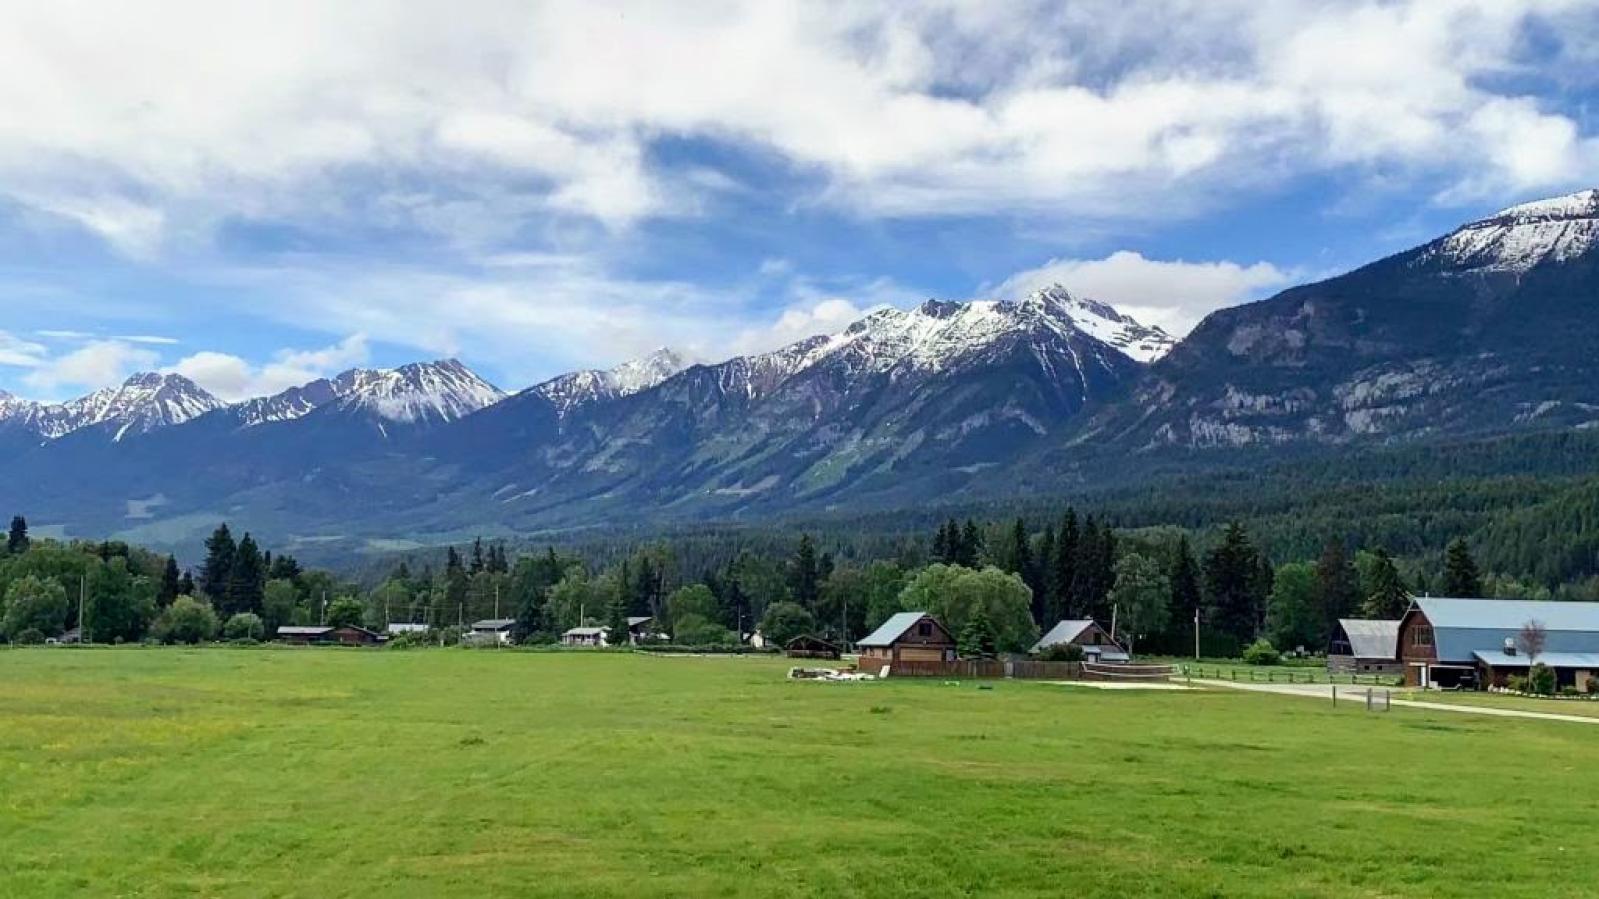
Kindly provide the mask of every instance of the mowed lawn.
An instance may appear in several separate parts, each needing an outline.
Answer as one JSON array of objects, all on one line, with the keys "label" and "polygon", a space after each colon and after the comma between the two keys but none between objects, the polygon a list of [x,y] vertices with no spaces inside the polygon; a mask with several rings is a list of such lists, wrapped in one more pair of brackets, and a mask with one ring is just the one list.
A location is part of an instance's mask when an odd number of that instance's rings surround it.
[{"label": "mowed lawn", "polygon": [[990,690],[920,681],[844,684],[786,682],[782,660],[442,650],[398,651],[125,649],[0,651],[0,896],[897,896],[1599,896],[1599,733],[1585,726],[1399,710],[1384,715],[1293,698],[1232,692],[1136,693],[1001,681]]}]

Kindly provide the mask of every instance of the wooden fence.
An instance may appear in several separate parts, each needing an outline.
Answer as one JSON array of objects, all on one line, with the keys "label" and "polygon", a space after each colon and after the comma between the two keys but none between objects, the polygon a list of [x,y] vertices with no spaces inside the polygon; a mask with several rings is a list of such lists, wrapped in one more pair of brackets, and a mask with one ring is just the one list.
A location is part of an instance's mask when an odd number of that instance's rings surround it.
[{"label": "wooden fence", "polygon": [[1393,686],[1402,683],[1403,675],[1376,674],[1334,673],[1321,669],[1307,668],[1300,670],[1288,670],[1267,668],[1261,669],[1196,665],[1184,665],[1181,670],[1183,675],[1191,678],[1225,680],[1237,682],[1278,683],[1292,684],[1296,683],[1313,684],[1317,683],[1386,686]]},{"label": "wooden fence", "polygon": [[991,678],[1005,678],[1067,680],[1081,679],[1083,675],[1081,663],[1066,662],[976,660],[959,660],[955,661],[902,661],[891,664],[890,677],[964,678],[968,679]]}]

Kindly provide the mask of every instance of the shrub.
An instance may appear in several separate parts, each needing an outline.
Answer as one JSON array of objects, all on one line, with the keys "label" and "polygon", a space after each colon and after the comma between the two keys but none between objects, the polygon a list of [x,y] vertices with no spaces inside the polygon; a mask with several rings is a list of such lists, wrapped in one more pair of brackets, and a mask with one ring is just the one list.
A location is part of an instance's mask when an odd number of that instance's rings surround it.
[{"label": "shrub", "polygon": [[1599,679],[1591,676],[1586,679],[1584,686],[1587,694],[1599,694]]},{"label": "shrub", "polygon": [[1085,655],[1082,646],[1074,643],[1057,643],[1044,648],[1039,654],[1040,660],[1054,662],[1083,662]]},{"label": "shrub", "polygon": [[1267,640],[1263,638],[1257,640],[1244,649],[1241,657],[1246,664],[1261,666],[1278,664],[1281,659],[1281,653]]},{"label": "shrub", "polygon": [[402,632],[391,636],[385,644],[387,648],[404,649],[432,645],[433,640],[431,632]]},{"label": "shrub", "polygon": [[15,643],[26,645],[36,645],[44,643],[46,639],[45,634],[37,628],[30,627],[22,630],[17,633],[15,639]]},{"label": "shrub", "polygon": [[223,634],[227,639],[237,641],[259,641],[264,636],[264,624],[261,618],[255,614],[246,612],[233,615],[227,621],[223,627]]},{"label": "shrub", "polygon": [[1548,666],[1540,663],[1534,666],[1529,677],[1529,685],[1531,692],[1543,696],[1551,696],[1555,693],[1556,685],[1556,676],[1554,670]]},{"label": "shrub", "polygon": [[210,604],[188,596],[179,596],[158,618],[151,631],[164,643],[184,643],[195,644],[213,639],[218,631],[217,617]]},{"label": "shrub", "polygon": [[1508,691],[1521,693],[1528,692],[1528,677],[1521,675],[1511,675],[1506,678],[1505,686]]}]

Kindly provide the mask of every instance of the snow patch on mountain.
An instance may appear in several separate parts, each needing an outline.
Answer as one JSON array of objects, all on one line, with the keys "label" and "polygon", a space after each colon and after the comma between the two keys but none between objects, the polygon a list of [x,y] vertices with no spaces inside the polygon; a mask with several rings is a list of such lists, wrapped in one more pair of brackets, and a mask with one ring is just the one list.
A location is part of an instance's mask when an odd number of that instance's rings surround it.
[{"label": "snow patch on mountain", "polygon": [[1049,304],[1063,311],[1078,329],[1118,349],[1136,361],[1150,363],[1166,355],[1176,344],[1178,340],[1157,326],[1146,326],[1108,304],[1088,298],[1075,297],[1058,283],[1030,295],[1027,301],[1039,304]]},{"label": "snow patch on mountain", "polygon": [[562,375],[530,388],[528,392],[541,396],[556,407],[558,414],[564,416],[575,408],[597,400],[627,396],[652,388],[693,364],[688,357],[670,348],[662,347],[643,357],[625,362],[609,370],[582,370]]},{"label": "snow patch on mountain", "polygon": [[18,399],[7,394],[0,398],[0,419],[18,422],[46,440],[53,440],[90,427],[105,426],[113,429],[112,440],[119,441],[129,436],[183,423],[227,405],[185,377],[175,374],[139,373],[128,378],[122,385],[103,389],[73,400],[57,404],[43,404]]},{"label": "snow patch on mountain", "polygon": [[429,363],[414,363],[390,370],[356,369],[340,375],[334,386],[340,408],[366,410],[386,421],[409,424],[446,422],[455,420],[501,401],[506,395],[455,359]]},{"label": "snow patch on mountain", "polygon": [[1565,262],[1587,253],[1599,240],[1599,191],[1591,189],[1568,195],[1509,207],[1490,217],[1467,225],[1440,240],[1420,257],[1425,261],[1436,259],[1461,270],[1523,272],[1545,262]]}]

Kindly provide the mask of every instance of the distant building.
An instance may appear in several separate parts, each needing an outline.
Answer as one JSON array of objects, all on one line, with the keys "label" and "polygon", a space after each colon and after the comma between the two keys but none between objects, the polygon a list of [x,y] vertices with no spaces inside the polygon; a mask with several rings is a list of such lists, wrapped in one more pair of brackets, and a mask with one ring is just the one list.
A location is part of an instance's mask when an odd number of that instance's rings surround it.
[{"label": "distant building", "polygon": [[275,635],[278,642],[303,645],[310,644],[374,645],[381,642],[381,636],[374,632],[354,625],[336,626],[282,626],[278,628]]},{"label": "distant building", "polygon": [[1402,674],[1405,668],[1399,657],[1399,620],[1361,619],[1339,619],[1333,631],[1327,652],[1327,665],[1329,672],[1344,674]]},{"label": "distant building", "polygon": [[1036,654],[1056,645],[1076,645],[1082,647],[1084,660],[1095,662],[1126,662],[1130,660],[1129,654],[1101,626],[1091,619],[1062,620],[1053,627],[1030,649],[1030,653]]},{"label": "distant building", "polygon": [[471,626],[470,633],[473,640],[480,643],[492,643],[507,644],[511,643],[512,633],[516,623],[515,619],[485,619],[474,622]]},{"label": "distant building", "polygon": [[599,627],[575,627],[563,633],[561,639],[562,644],[566,646],[580,646],[603,647],[608,645],[607,640],[608,629]]},{"label": "distant building", "polygon": [[[1399,652],[1407,685],[1453,687],[1464,678],[1500,685],[1512,674],[1525,674],[1535,661],[1555,669],[1558,685],[1585,689],[1588,677],[1599,676],[1599,603],[1479,599],[1417,598],[1401,620],[1398,633]],[[1529,622],[1537,622],[1545,632],[1545,646],[1536,659],[1529,659],[1518,643],[1518,636]]]},{"label": "distant building", "polygon": [[839,660],[842,654],[839,646],[815,636],[806,634],[793,638],[785,646],[785,655],[791,658],[800,658],[834,660]]},{"label": "distant building", "polygon": [[655,619],[651,616],[629,616],[626,620],[628,628],[628,637],[630,642],[636,644],[640,642],[658,638],[662,636],[661,632],[655,627]]},{"label": "distant building", "polygon": [[391,636],[395,636],[403,634],[427,634],[431,629],[429,625],[421,623],[391,623],[386,626],[386,633]]},{"label": "distant building", "polygon": [[894,614],[876,630],[858,643],[861,670],[874,673],[884,666],[890,666],[898,662],[927,662],[954,661],[956,657],[956,641],[944,625],[927,613],[914,611]]}]

